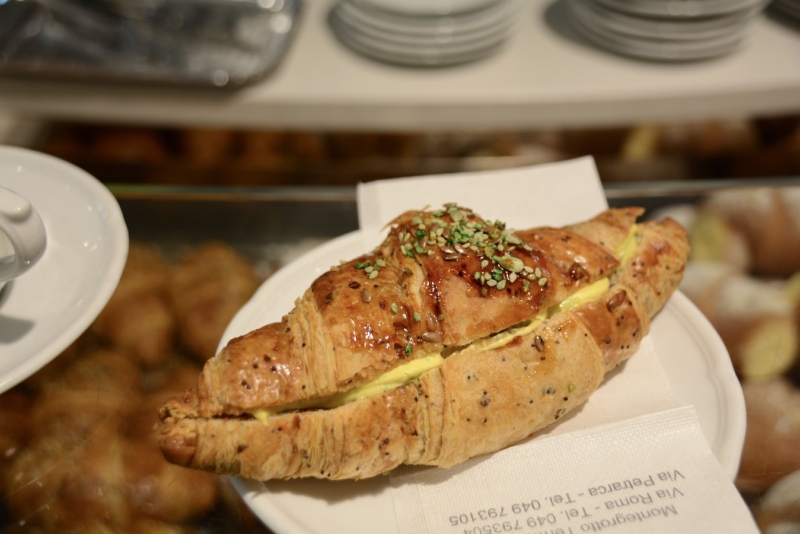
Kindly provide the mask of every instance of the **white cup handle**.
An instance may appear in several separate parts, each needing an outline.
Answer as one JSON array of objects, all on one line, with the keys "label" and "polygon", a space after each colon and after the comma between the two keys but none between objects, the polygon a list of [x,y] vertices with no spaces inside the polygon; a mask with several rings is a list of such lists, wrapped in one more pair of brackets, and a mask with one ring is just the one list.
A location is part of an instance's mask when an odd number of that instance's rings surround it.
[{"label": "white cup handle", "polygon": [[0,283],[17,277],[32,267],[42,256],[47,245],[46,232],[41,217],[28,200],[10,190],[0,187],[0,229],[5,236],[0,235],[0,241],[5,237],[13,249],[13,255],[0,257]]}]

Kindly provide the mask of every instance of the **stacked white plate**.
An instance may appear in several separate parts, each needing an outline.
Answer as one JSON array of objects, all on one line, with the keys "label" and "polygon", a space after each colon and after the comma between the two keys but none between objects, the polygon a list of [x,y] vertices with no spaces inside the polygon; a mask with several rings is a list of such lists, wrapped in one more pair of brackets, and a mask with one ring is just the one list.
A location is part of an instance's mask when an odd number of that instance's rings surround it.
[{"label": "stacked white plate", "polygon": [[437,67],[472,62],[489,56],[498,51],[507,40],[512,30],[518,8],[517,0],[342,0],[331,11],[329,21],[336,35],[344,45],[365,56],[389,63],[415,67]]},{"label": "stacked white plate", "polygon": [[782,14],[794,19],[795,22],[800,23],[800,0],[772,0],[771,7]]},{"label": "stacked white plate", "polygon": [[743,43],[768,2],[764,0],[564,0],[568,3],[570,19],[574,28],[583,36],[598,46],[619,54],[650,60],[667,61],[689,61],[707,59],[727,54],[735,50]]}]

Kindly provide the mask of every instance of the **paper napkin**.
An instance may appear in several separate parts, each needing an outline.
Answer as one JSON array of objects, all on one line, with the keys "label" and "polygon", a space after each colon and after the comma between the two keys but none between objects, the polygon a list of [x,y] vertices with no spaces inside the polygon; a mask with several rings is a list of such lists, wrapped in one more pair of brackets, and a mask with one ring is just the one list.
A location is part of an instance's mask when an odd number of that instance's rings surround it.
[{"label": "paper napkin", "polygon": [[[714,532],[737,533],[758,532],[748,510],[706,443],[692,407],[681,406],[672,393],[648,339],[644,340],[639,351],[627,362],[611,373],[585,404],[557,423],[524,443],[450,469],[402,468],[389,478],[401,534],[486,534],[507,532],[565,534],[584,532]],[[456,202],[487,218],[504,220],[510,228],[522,229],[539,225],[560,226],[588,219],[608,207],[592,158],[518,169],[380,181],[358,186],[359,219],[366,250],[380,243],[386,225],[401,212]]]},{"label": "paper napkin", "polygon": [[504,450],[486,459],[475,459],[453,469],[404,469],[390,480],[400,533],[478,533],[506,532],[568,534],[609,532],[615,534],[662,533],[742,534],[758,532],[751,516],[737,491],[713,456],[700,431],[693,407],[682,407],[551,437],[537,438],[530,443]]}]

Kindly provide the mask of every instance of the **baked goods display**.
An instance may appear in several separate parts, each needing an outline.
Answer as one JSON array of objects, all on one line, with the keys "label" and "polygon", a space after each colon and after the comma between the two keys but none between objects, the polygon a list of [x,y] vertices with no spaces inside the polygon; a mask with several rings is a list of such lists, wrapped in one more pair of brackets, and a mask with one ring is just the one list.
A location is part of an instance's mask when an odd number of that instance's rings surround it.
[{"label": "baked goods display", "polygon": [[[178,312],[185,304],[173,289],[190,283],[204,294],[198,297],[187,290],[187,297],[203,316],[204,340],[212,336],[221,337],[224,327],[259,282],[251,261],[222,243],[204,243],[178,254],[172,262],[156,247],[132,242],[128,260],[116,292],[90,329],[50,364],[18,386],[0,396],[0,530],[40,534],[70,532],[127,533],[266,532],[232,494],[226,480],[165,462],[158,446],[157,412],[164,399],[182,392],[196,380],[201,353],[188,350],[196,344],[182,336],[196,320]],[[192,264],[199,258],[204,264],[201,275]],[[216,283],[208,283],[207,276],[214,276]]]},{"label": "baked goods display", "polygon": [[681,219],[688,229],[692,251],[681,289],[705,314],[725,342],[743,387],[747,414],[747,432],[736,485],[745,497],[751,501],[755,517],[765,532],[800,528],[800,492],[796,483],[781,484],[782,479],[796,479],[800,473],[800,360],[800,255],[800,188],[733,189],[712,194],[698,205],[665,210]]},{"label": "baked goods display", "polygon": [[394,220],[386,240],[375,251],[337,266],[320,276],[279,323],[269,324],[231,341],[216,357],[207,361],[196,386],[170,400],[160,410],[161,447],[167,459],[181,465],[256,479],[311,477],[331,479],[361,479],[384,473],[403,463],[448,467],[513,444],[557,420],[584,401],[597,388],[606,372],[632,355],[649,329],[650,322],[680,282],[689,250],[684,229],[673,221],[636,223],[640,208],[612,209],[582,223],[563,228],[546,227],[514,232],[498,221],[486,221],[468,209],[451,204],[439,210],[404,213]]},{"label": "baked goods display", "polygon": [[208,128],[149,128],[96,124],[54,123],[40,141],[38,149],[76,164],[108,183],[147,183],[237,186],[268,185],[345,185],[385,178],[517,167],[592,155],[604,182],[639,182],[797,176],[800,172],[800,120],[798,116],[751,119],[712,120],[694,123],[647,124],[630,127],[566,128],[526,131],[394,132]]}]

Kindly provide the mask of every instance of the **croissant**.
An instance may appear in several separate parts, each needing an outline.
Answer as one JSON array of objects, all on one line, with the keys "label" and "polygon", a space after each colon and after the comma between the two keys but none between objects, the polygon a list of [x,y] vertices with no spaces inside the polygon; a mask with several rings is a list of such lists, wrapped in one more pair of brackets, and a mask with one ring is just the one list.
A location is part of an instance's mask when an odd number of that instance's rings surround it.
[{"label": "croissant", "polygon": [[162,452],[168,460],[181,465],[260,480],[303,477],[361,479],[384,473],[404,463],[447,467],[508,446],[549,425],[586,400],[599,385],[605,373],[632,355],[649,330],[650,320],[680,283],[688,254],[686,232],[673,220],[636,224],[641,208],[611,209],[586,222],[559,229],[547,227],[513,232],[498,221],[486,221],[466,208],[451,204],[438,211],[407,212],[393,221],[387,238],[375,251],[335,267],[318,278],[279,323],[269,324],[234,340],[206,364],[195,387],[167,401],[159,411]]}]

